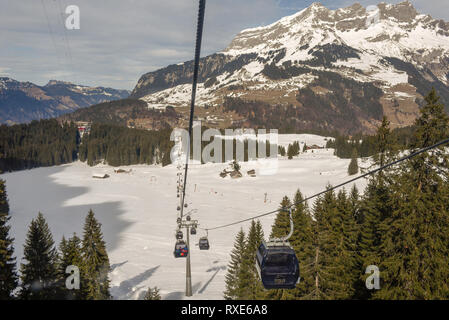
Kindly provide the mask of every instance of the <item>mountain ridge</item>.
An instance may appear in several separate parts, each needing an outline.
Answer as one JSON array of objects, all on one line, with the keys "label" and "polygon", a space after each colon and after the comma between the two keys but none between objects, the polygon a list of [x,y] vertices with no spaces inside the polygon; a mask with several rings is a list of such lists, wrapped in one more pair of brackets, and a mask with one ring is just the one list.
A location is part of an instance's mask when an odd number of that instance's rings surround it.
[{"label": "mountain ridge", "polygon": [[[345,8],[331,10],[318,3],[266,26],[242,30],[223,51],[201,58],[197,102],[198,107],[219,108],[231,99],[239,99],[240,108],[231,108],[240,115],[238,123],[253,125],[242,103],[267,103],[271,106],[291,106],[293,116],[298,118],[294,127],[299,130],[312,127],[347,133],[361,131],[372,132],[379,123],[382,115],[386,115],[395,127],[409,126],[417,116],[424,97],[432,86],[436,87],[444,102],[449,108],[449,23],[418,12],[409,1],[397,4],[379,3],[375,9],[368,10],[357,3]],[[190,84],[193,71],[193,61],[189,61],[143,74],[130,96],[147,102],[149,108],[182,107],[188,105],[191,91]],[[326,115],[330,122],[321,124],[316,116],[318,110]],[[333,77],[343,84],[339,87],[331,83]],[[366,109],[365,105],[372,105],[376,111]],[[363,98],[368,91],[372,94],[369,99]],[[380,104],[383,113],[377,112]],[[357,89],[352,92],[354,85]]]},{"label": "mountain ridge", "polygon": [[42,86],[37,85],[31,82],[21,82],[8,77],[0,77],[0,123],[10,124],[27,122],[34,120],[56,117],[66,113],[100,103],[125,98],[129,95],[129,91],[102,87],[90,87],[57,80],[50,80],[46,85]]}]

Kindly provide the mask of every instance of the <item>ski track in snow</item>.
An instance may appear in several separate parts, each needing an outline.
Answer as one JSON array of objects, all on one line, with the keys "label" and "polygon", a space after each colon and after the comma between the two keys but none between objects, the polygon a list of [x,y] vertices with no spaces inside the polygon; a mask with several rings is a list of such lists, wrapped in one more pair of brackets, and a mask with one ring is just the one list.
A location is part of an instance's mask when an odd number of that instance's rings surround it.
[{"label": "ski track in snow", "polygon": [[[185,299],[185,260],[173,258],[178,198],[176,196],[176,167],[172,165],[162,168],[157,166],[135,165],[122,168],[133,168],[131,173],[115,174],[111,166],[99,165],[93,168],[79,162],[65,165],[14,172],[0,175],[6,181],[11,210],[11,232],[15,240],[15,254],[20,264],[29,223],[41,210],[48,222],[55,241],[58,245],[63,235],[67,238],[75,232],[81,237],[84,220],[90,208],[94,210],[97,219],[101,222],[111,264],[111,293],[115,299],[140,299],[148,287],[159,286],[163,299]],[[219,174],[228,164],[191,165],[188,178],[187,201],[190,209],[197,208],[198,212],[192,215],[192,219],[198,219],[201,227],[212,227],[232,222],[276,209],[284,195],[292,198],[298,187],[306,197],[323,190],[328,182],[335,185],[348,179],[347,170],[350,159],[339,159],[333,155],[333,149],[323,149],[299,155],[292,160],[280,159],[278,171],[275,175],[249,177],[245,172],[251,169],[259,169],[260,165],[257,161],[241,163],[243,176],[239,179],[220,178]],[[199,230],[196,236],[191,236],[191,248],[193,299],[222,299],[225,286],[224,277],[236,234],[241,227],[247,232],[250,222],[209,232],[210,251],[200,251],[195,244],[205,231]],[[279,135],[279,144],[286,145],[296,140],[307,143],[325,145],[324,137],[309,135]],[[269,234],[275,214],[261,219],[266,238]],[[108,173],[111,177],[103,180],[92,178],[92,173]],[[356,183],[362,191],[366,182],[361,180]],[[263,202],[267,192],[267,203]]]}]

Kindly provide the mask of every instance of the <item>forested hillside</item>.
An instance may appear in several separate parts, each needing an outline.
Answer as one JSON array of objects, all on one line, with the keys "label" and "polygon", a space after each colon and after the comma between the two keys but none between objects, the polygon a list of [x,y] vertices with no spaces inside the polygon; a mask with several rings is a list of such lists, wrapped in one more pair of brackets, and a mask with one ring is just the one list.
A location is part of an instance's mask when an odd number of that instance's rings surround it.
[{"label": "forested hillside", "polygon": [[25,124],[10,126],[0,126],[0,171],[11,171],[58,165],[72,162],[78,159],[85,161],[91,166],[103,161],[113,166],[128,165],[145,163],[150,164],[168,164],[170,160],[169,154],[171,149],[170,130],[151,131],[135,129],[107,124],[93,124],[89,134],[80,139],[76,125],[65,123],[61,123],[54,119],[49,120],[34,121],[29,124]]},{"label": "forested hillside", "polygon": [[115,101],[102,103],[78,110],[72,113],[64,115],[60,117],[61,121],[83,121],[107,124],[126,126],[145,129],[157,130],[167,128],[174,125],[179,117],[173,108],[168,107],[164,110],[150,109],[144,101],[136,99],[123,99]]},{"label": "forested hillside", "polygon": [[[350,190],[329,191],[308,204],[303,202],[304,196],[299,189],[291,200],[286,196],[280,204],[280,210],[273,224],[271,237],[284,237],[290,230],[288,211],[281,209],[293,205],[294,232],[290,240],[300,263],[301,281],[293,290],[264,290],[258,281],[254,264],[255,252],[254,243],[260,243],[264,238],[258,223],[253,223],[247,235],[242,231],[237,235],[228,270],[225,295],[226,299],[272,299],[276,300],[317,299],[449,299],[449,290],[447,283],[449,268],[447,263],[449,236],[449,155],[447,146],[440,146],[432,151],[423,153],[399,164],[370,176],[367,187],[362,193],[354,187]],[[434,90],[425,98],[426,104],[421,110],[421,116],[415,122],[409,145],[412,151],[431,146],[449,137],[449,119]],[[374,166],[381,166],[399,158],[394,146],[395,141],[385,118],[374,137]],[[376,266],[380,272],[380,286],[371,290],[367,289],[366,280],[372,273],[365,273],[368,266]]]},{"label": "forested hillside", "polygon": [[55,119],[49,120],[33,121],[29,124],[25,124],[10,126],[4,125],[0,126],[0,171],[12,171],[37,167],[58,165],[74,161],[77,157],[77,148],[79,140],[78,130],[75,125],[65,124],[60,125]]},{"label": "forested hillside", "polygon": [[22,82],[9,78],[0,76],[0,123],[12,124],[25,123],[35,120],[53,118],[91,105],[113,100],[126,98],[130,93],[126,90],[118,90],[110,88],[98,87],[89,87],[61,81],[51,80],[45,86],[41,86],[28,82]]},{"label": "forested hillside", "polygon": [[315,77],[314,88],[304,88],[297,90],[296,96],[287,103],[266,102],[255,94],[253,100],[225,97],[223,106],[225,111],[233,111],[244,118],[246,126],[263,126],[271,128],[278,128],[286,132],[301,132],[306,131],[313,132],[337,132],[341,134],[352,135],[362,132],[367,132],[366,127],[374,128],[374,124],[381,121],[383,113],[381,102],[382,91],[370,83],[365,83],[345,78],[334,72],[312,70],[307,67],[292,66],[290,62],[279,67],[273,64],[265,66],[262,72],[266,77],[272,80],[287,80],[291,77],[297,77],[306,73],[310,73]]},{"label": "forested hillside", "polygon": [[170,163],[170,151],[173,145],[170,139],[171,130],[150,131],[133,129],[118,126],[102,124],[92,124],[91,133],[83,138],[79,150],[79,156],[81,161],[86,161],[91,166],[103,161],[112,166],[139,164],[159,164],[166,165]]},{"label": "forested hillside", "polygon": [[[359,157],[369,157],[376,154],[376,145],[378,142],[378,135],[366,135],[358,134],[351,137],[337,134],[335,140],[328,140],[325,148],[334,148],[336,157],[350,159],[354,151],[354,149]],[[397,150],[396,151],[408,149],[412,140],[413,135],[417,127],[413,126],[408,127],[393,129],[390,136],[391,142],[389,146],[392,150],[389,151]]]}]

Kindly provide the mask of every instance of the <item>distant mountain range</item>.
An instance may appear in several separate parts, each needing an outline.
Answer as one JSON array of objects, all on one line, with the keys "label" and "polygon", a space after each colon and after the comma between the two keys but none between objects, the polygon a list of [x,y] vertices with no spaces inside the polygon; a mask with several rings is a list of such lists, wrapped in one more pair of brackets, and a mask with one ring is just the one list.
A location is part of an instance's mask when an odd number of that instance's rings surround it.
[{"label": "distant mountain range", "polygon": [[[375,10],[368,10],[359,4],[335,10],[330,10],[318,3],[269,25],[245,30],[239,33],[224,51],[201,58],[197,99],[199,110],[200,118],[218,125],[225,123],[238,126],[264,126],[268,128],[287,128],[294,131],[309,129],[332,131],[336,130],[343,133],[373,132],[383,116],[387,115],[393,127],[403,127],[411,124],[417,116],[424,97],[432,87],[436,88],[448,111],[449,105],[449,23],[418,12],[407,0],[396,5],[380,3]],[[193,60],[143,74],[130,96],[145,101],[149,108],[163,109],[167,106],[173,106],[177,112],[183,115],[190,101]]]},{"label": "distant mountain range", "polygon": [[29,82],[21,82],[5,77],[0,77],[0,123],[10,124],[27,122],[39,119],[57,117],[63,114],[67,113],[96,104],[109,101],[127,98],[130,91],[99,87],[92,87],[77,85],[67,82],[52,80],[48,82],[45,86],[39,86]]}]

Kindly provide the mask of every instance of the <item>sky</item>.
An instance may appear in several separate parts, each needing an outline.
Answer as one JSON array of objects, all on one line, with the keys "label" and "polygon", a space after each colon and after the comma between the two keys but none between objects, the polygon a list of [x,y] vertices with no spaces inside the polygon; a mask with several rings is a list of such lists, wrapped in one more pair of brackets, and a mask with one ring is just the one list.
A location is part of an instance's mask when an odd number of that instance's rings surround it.
[{"label": "sky", "polygon": [[[171,64],[187,61],[193,59],[198,0],[0,0],[0,77],[10,77],[19,81],[29,81],[39,85],[44,85],[50,80],[61,80],[83,85],[108,87],[132,90],[142,74],[159,69]],[[218,52],[226,48],[236,34],[243,29],[266,25],[276,21],[284,16],[293,14],[309,6],[315,1],[299,0],[207,0],[202,52],[202,56]],[[449,0],[410,0],[419,12],[449,21]],[[80,30],[67,30],[64,23],[68,16],[65,11],[69,5],[76,5],[80,10]],[[381,0],[321,0],[322,4],[331,9],[349,6],[356,2],[366,6],[377,4]],[[397,0],[388,0],[389,4],[401,2]]]}]

